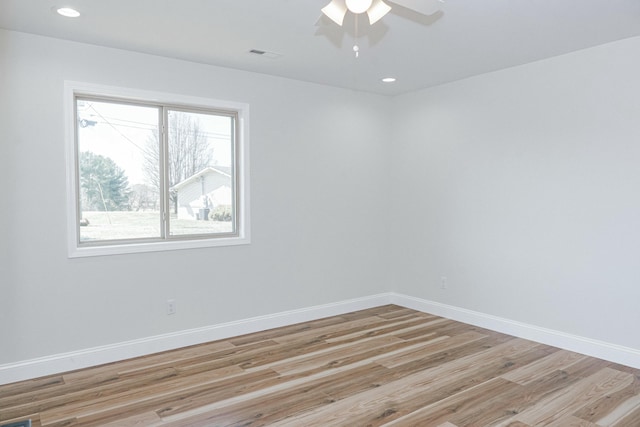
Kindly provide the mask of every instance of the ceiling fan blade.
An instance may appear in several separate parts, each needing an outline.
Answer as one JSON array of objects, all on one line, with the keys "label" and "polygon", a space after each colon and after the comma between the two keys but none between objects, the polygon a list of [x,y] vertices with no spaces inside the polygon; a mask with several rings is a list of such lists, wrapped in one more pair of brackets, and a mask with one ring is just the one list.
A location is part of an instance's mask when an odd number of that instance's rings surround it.
[{"label": "ceiling fan blade", "polygon": [[347,11],[345,0],[332,0],[329,4],[320,10],[324,13],[324,14],[336,23],[341,26]]},{"label": "ceiling fan blade", "polygon": [[432,15],[441,10],[442,4],[442,0],[392,0],[391,2],[398,5],[414,11],[424,15]]},{"label": "ceiling fan blade", "polygon": [[370,24],[372,25],[386,15],[392,8],[386,4],[383,0],[374,0],[372,4],[368,10],[367,9],[367,14],[369,18]]}]

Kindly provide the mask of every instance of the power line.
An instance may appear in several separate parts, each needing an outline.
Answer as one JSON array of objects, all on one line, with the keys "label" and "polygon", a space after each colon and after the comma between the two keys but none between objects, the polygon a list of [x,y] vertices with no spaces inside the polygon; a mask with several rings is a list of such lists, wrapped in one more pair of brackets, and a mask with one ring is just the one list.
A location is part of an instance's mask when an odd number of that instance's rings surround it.
[{"label": "power line", "polygon": [[[122,119],[117,117],[113,117],[101,115],[105,120],[110,119],[114,122],[123,122],[145,126],[147,127],[141,127],[123,124],[117,123],[118,126],[138,129],[147,130],[153,130],[158,128],[157,124],[141,122],[139,121]],[[185,129],[189,133],[195,134],[197,133],[211,138],[218,139],[230,139],[231,135],[230,133],[205,131],[199,128],[197,132],[190,129]]]},{"label": "power line", "polygon": [[144,153],[146,151],[136,143],[133,140],[123,133],[113,124],[102,115],[99,111],[95,109],[93,105],[90,105],[90,108],[101,118],[105,121],[105,123],[112,127],[115,131],[128,141],[134,146]]}]

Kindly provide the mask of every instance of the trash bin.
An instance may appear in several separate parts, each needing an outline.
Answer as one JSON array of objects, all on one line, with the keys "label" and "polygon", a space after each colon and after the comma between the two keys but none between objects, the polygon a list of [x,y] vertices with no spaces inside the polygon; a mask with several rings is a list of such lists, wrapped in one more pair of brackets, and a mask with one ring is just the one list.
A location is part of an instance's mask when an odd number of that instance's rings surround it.
[{"label": "trash bin", "polygon": [[202,220],[208,221],[208,218],[210,210],[209,208],[203,208],[199,209],[199,219]]}]

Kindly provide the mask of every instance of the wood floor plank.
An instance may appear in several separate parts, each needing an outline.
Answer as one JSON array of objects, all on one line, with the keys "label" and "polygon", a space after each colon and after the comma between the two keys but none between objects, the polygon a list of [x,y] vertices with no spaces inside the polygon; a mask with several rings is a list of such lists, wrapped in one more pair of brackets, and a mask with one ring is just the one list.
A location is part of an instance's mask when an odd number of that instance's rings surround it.
[{"label": "wood floor plank", "polygon": [[514,338],[502,334],[495,336],[491,336],[463,343],[451,342],[454,344],[438,349],[434,353],[428,352],[422,357],[415,357],[403,362],[402,364],[394,365],[393,369],[400,374],[410,375],[432,368],[441,366],[449,362],[461,359],[468,356],[473,355],[512,340]]},{"label": "wood floor plank", "polygon": [[453,337],[447,336],[442,336],[435,338],[417,346],[410,352],[406,352],[396,355],[389,355],[378,360],[379,363],[389,368],[394,368],[408,363],[427,358],[432,354],[446,350],[451,350],[459,346],[465,345],[487,337],[485,335],[474,332],[468,332]]},{"label": "wood floor plank", "polygon": [[142,383],[151,386],[158,384],[166,384],[165,380],[176,377],[176,371],[170,368],[128,381],[118,381],[116,376],[113,381],[105,382],[100,377],[93,386],[89,386],[86,379],[80,385],[74,384],[68,387],[63,386],[57,390],[45,389],[41,395],[31,395],[29,399],[22,399],[19,395],[14,402],[7,402],[6,410],[1,413],[3,417],[17,416],[22,413],[45,413],[59,409],[65,412],[72,408],[75,402],[81,402],[99,398],[104,400],[136,388]]},{"label": "wood floor plank", "polygon": [[[614,393],[610,393],[595,401],[585,406],[574,414],[576,417],[596,423],[602,423],[598,420],[622,419],[628,413],[633,411],[635,406],[638,404],[636,399],[640,392],[640,379],[636,375],[633,382],[627,387]],[[613,365],[608,367],[618,370],[619,365]],[[608,421],[604,424],[612,424],[612,421]]]},{"label": "wood floor plank", "polygon": [[435,318],[436,316],[430,314],[418,312],[412,309],[395,306],[392,307],[397,309],[383,313],[376,314],[377,316],[385,319],[396,319],[404,317],[420,317],[424,319],[431,318]]},{"label": "wood floor plank", "polygon": [[341,325],[345,322],[358,319],[362,317],[371,317],[361,315],[357,317],[346,315],[340,315],[297,324],[285,326],[264,331],[260,331],[228,339],[228,342],[236,346],[239,346],[273,339],[302,332],[333,325]]},{"label": "wood floor plank", "polygon": [[0,424],[31,418],[34,427],[102,427],[323,426],[365,426],[474,427],[594,426],[640,427],[640,370],[393,305],[377,307],[96,367],[0,386]]},{"label": "wood floor plank", "polygon": [[566,416],[548,425],[550,427],[599,427],[598,425],[574,416]]},{"label": "wood floor plank", "polygon": [[47,389],[55,388],[60,385],[65,383],[62,375],[53,375],[12,384],[10,387],[0,387],[0,408],[8,406],[6,403],[7,399],[11,399],[17,396],[23,395],[23,396],[34,393],[39,393]]},{"label": "wood floor plank", "polygon": [[[612,426],[619,425],[623,420],[633,418],[635,413],[638,421],[638,425],[640,425],[640,395],[633,395],[621,402],[614,402],[616,403],[606,415],[596,420],[595,424],[607,426]],[[581,416],[578,412],[577,416]]]},{"label": "wood floor plank", "polygon": [[288,360],[270,365],[270,368],[282,375],[289,375],[309,371],[320,368],[325,368],[334,367],[345,363],[345,360],[354,360],[358,355],[362,355],[361,359],[369,358],[372,351],[376,351],[384,350],[394,344],[403,343],[400,339],[392,336],[384,336],[373,339],[364,340],[357,345],[341,346],[307,356],[294,360]]},{"label": "wood floor plank", "polygon": [[[311,329],[281,336],[273,339],[282,344],[301,341],[306,341],[311,342],[319,340],[326,341],[337,337],[348,336],[354,333],[365,333],[369,331],[374,330],[382,326],[388,326],[389,322],[383,319],[382,318],[362,318],[344,322],[338,325],[331,325],[324,327]],[[400,324],[406,323],[404,322],[396,322]]]},{"label": "wood floor plank", "polygon": [[[240,400],[251,402],[256,399],[272,401],[279,401],[274,395],[279,392],[286,391],[301,385],[305,388],[321,388],[325,395],[329,395],[331,402],[344,398],[352,394],[357,394],[353,387],[359,387],[358,383],[362,374],[353,374],[354,370],[364,367],[369,371],[376,371],[376,366],[381,367],[377,362],[380,358],[392,357],[412,350],[414,346],[420,344],[413,344],[390,351],[386,351],[381,355],[373,355],[368,359],[351,360],[351,363],[332,364],[330,368],[319,369],[311,373],[307,373],[306,377],[298,378],[294,381],[290,381],[256,393],[246,395]],[[180,425],[181,422],[196,423],[204,422],[200,414],[205,411],[204,419],[210,421],[210,417],[219,416],[219,411],[238,404],[238,399],[230,399],[225,402],[217,402],[202,408],[196,409],[190,413],[180,413],[177,418],[168,412],[163,412],[163,417],[173,425]],[[374,382],[366,384],[364,389],[370,389],[379,387],[386,382],[385,376],[377,375]],[[409,373],[400,373],[393,371],[389,371],[388,379],[393,380],[407,376]],[[333,388],[328,386],[335,378],[340,386]],[[182,412],[184,408],[179,409],[174,407],[172,412]],[[230,416],[226,415],[222,418],[228,420]],[[330,372],[335,370],[335,376]]]},{"label": "wood floor plank", "polygon": [[327,381],[336,380],[340,382],[347,378],[353,378],[347,373],[356,371],[363,368],[367,371],[376,366],[369,361],[364,361],[352,365],[339,367],[332,370],[324,370],[306,377],[297,377],[276,383],[265,389],[248,392],[244,394],[214,401],[213,402],[185,410],[181,407],[177,414],[175,406],[171,411],[160,411],[164,421],[170,425],[178,425],[190,426],[192,422],[204,418],[208,419],[237,405],[243,405],[250,401],[253,405],[255,402],[274,401],[278,399],[273,397],[281,393],[287,393],[291,390],[299,387],[308,388],[319,388],[318,384],[322,384]]},{"label": "wood floor plank", "polygon": [[113,422],[108,422],[100,426],[102,427],[138,427],[147,426],[161,422],[161,420],[157,413],[153,411],[138,414],[125,418],[119,419]]},{"label": "wood floor plank", "polygon": [[[627,427],[640,426],[640,409],[635,409],[629,414],[623,418],[612,423],[609,427]],[[606,426],[606,424],[599,424],[603,426]]]},{"label": "wood floor plank", "polygon": [[[308,411],[313,408],[323,407],[336,401],[330,394],[348,394],[357,393],[376,387],[379,382],[387,382],[393,379],[393,373],[379,365],[363,364],[358,366],[338,372],[332,375],[324,375],[305,381],[299,381],[286,387],[275,387],[258,396],[255,394],[244,399],[235,399],[227,405],[217,405],[216,409],[209,407],[205,412],[197,409],[186,412],[177,411],[177,415],[166,413],[162,414],[165,424],[171,426],[190,425],[188,426],[209,425],[220,420],[224,420],[225,425],[264,426],[271,425],[279,421]],[[345,389],[345,378],[348,378],[348,385]]]},{"label": "wood floor plank", "polygon": [[[87,401],[77,401],[56,409],[41,412],[41,420],[44,425],[54,425],[63,423],[72,419],[77,419],[86,425],[106,419],[110,416],[130,416],[137,412],[144,411],[175,401],[191,397],[195,395],[207,394],[212,399],[221,399],[242,393],[246,390],[260,388],[277,381],[277,374],[269,369],[264,371],[228,377],[225,372],[221,378],[218,371],[212,372],[207,376],[189,377],[174,379],[160,387],[154,386],[148,387],[142,386],[120,393],[106,397],[100,397]],[[73,417],[69,417],[69,413],[73,413]]]},{"label": "wood floor plank", "polygon": [[144,361],[131,365],[124,366],[117,372],[120,377],[135,376],[151,371],[162,369],[167,367],[171,367],[180,370],[184,367],[191,367],[196,366],[200,363],[205,363],[211,361],[211,359],[221,360],[232,357],[234,358],[243,355],[249,355],[248,357],[256,353],[260,353],[271,350],[279,345],[277,342],[270,340],[250,344],[243,346],[236,346],[226,343],[229,345],[212,347],[205,351],[191,351],[186,354],[175,357],[171,357],[158,358],[144,365]]},{"label": "wood floor plank", "polygon": [[446,319],[440,319],[430,320],[426,322],[422,319],[409,319],[411,320],[395,321],[392,323],[384,323],[375,327],[364,329],[355,330],[354,332],[336,337],[327,337],[325,341],[332,343],[345,343],[357,341],[361,339],[392,334],[398,336],[400,332],[408,332],[413,330],[446,322]]},{"label": "wood floor plank", "polygon": [[494,369],[496,364],[501,365],[503,358],[508,358],[530,350],[538,345],[529,341],[517,339],[513,339],[508,342],[467,357],[413,375],[385,385],[373,390],[369,390],[334,403],[330,407],[312,411],[308,414],[278,423],[273,425],[292,426],[301,425],[310,426],[331,425],[345,419],[349,419],[356,425],[378,425],[401,416],[426,404],[433,403],[428,400],[432,396],[421,398],[416,403],[415,399],[416,395],[422,395],[427,392],[433,396],[435,387],[442,388],[458,383],[469,377],[473,377],[483,370]]},{"label": "wood floor plank", "polygon": [[518,421],[539,426],[549,425],[564,417],[572,414],[590,402],[602,396],[620,390],[633,382],[633,375],[608,368],[604,368],[592,375],[579,381],[570,388],[561,390],[538,402],[532,407],[513,417],[513,421]]},{"label": "wood floor plank", "polygon": [[390,422],[382,424],[384,427],[403,426],[411,425],[416,426],[438,425],[450,422],[460,425],[484,425],[479,418],[489,408],[504,396],[512,393],[519,385],[501,378],[496,378],[483,382],[477,386],[464,390],[426,406],[424,406]]},{"label": "wood floor plank", "polygon": [[535,362],[518,369],[511,371],[502,377],[506,379],[522,385],[525,385],[553,372],[559,370],[563,369],[579,361],[584,360],[586,356],[564,350],[560,350],[549,355]]}]

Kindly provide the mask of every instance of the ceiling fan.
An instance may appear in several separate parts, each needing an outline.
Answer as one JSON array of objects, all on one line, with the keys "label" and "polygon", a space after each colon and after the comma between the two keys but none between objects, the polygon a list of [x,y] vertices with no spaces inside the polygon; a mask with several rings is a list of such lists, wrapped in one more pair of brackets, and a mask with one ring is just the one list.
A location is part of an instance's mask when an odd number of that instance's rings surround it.
[{"label": "ceiling fan", "polygon": [[422,15],[429,16],[434,14],[440,10],[443,0],[395,0],[391,1],[375,0],[332,0],[329,4],[321,9],[323,13],[338,25],[342,26],[344,18],[349,11],[355,14],[367,13],[368,18],[371,25],[378,21],[388,13],[393,8],[387,3],[400,6]]}]

